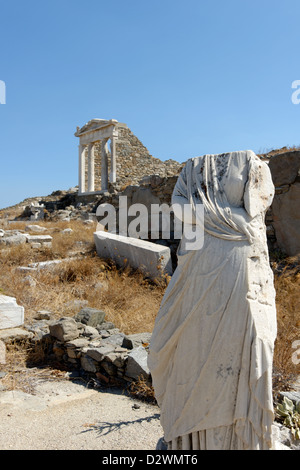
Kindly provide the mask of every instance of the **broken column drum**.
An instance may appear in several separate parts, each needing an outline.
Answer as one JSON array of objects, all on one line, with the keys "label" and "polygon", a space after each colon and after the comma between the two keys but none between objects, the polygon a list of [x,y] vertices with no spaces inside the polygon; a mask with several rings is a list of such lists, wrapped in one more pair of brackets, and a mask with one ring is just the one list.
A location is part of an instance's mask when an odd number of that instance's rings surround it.
[{"label": "broken column drum", "polygon": [[242,450],[263,450],[272,448],[271,429],[273,420],[272,379],[272,367],[274,343],[276,336],[276,314],[273,275],[269,264],[264,216],[274,197],[274,189],[268,165],[260,160],[251,150],[217,155],[206,155],[189,160],[182,171],[174,189],[172,203],[191,204],[193,211],[197,204],[203,204],[205,209],[204,226],[204,244],[201,249],[190,251],[186,249],[184,236],[178,251],[178,265],[168,286],[156,319],[150,346],[148,363],[156,396],[161,412],[161,422],[169,449]]}]

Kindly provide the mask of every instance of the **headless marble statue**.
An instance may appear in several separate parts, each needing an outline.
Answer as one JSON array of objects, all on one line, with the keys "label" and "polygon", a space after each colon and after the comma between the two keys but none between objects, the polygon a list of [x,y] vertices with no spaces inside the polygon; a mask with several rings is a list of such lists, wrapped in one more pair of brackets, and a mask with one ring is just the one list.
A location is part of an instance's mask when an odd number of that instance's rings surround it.
[{"label": "headless marble statue", "polygon": [[272,374],[273,351],[276,334],[276,314],[273,276],[269,263],[264,216],[274,197],[274,188],[268,166],[251,151],[242,151],[216,155],[206,155],[190,159],[186,164],[179,177],[173,193],[172,204],[189,204],[194,213],[196,204],[204,204],[204,246],[198,250],[186,250],[184,235],[178,250],[178,265],[166,290],[155,324],[150,345],[148,363],[151,372],[156,398],[161,411],[161,422],[169,449],[244,450],[263,450],[272,448],[271,429],[273,419]]}]

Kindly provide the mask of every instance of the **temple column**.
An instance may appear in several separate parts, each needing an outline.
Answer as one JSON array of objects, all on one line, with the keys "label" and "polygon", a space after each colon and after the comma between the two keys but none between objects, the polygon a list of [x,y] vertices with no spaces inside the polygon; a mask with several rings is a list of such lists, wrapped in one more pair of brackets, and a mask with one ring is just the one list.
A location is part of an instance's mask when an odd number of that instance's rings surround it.
[{"label": "temple column", "polygon": [[94,190],[95,182],[94,161],[94,143],[89,143],[88,146],[88,192],[93,192],[95,189]]},{"label": "temple column", "polygon": [[108,139],[103,139],[101,143],[101,190],[103,191],[107,191],[108,189],[108,154],[107,143]]},{"label": "temple column", "polygon": [[85,192],[85,146],[81,144],[78,146],[79,150],[79,188],[78,193],[80,194]]},{"label": "temple column", "polygon": [[116,138],[113,136],[112,136],[110,144],[111,156],[111,164],[110,181],[111,183],[115,183],[116,181]]}]

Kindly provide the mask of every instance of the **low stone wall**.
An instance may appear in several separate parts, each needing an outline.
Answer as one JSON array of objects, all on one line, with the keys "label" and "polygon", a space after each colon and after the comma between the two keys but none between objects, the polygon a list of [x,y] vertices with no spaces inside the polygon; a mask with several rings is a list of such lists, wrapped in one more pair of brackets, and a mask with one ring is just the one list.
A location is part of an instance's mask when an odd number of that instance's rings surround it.
[{"label": "low stone wall", "polygon": [[148,349],[151,333],[145,333],[130,335],[124,335],[113,323],[105,321],[105,313],[100,310],[86,307],[73,317],[66,317],[53,321],[42,315],[40,320],[34,323],[29,330],[35,333],[34,341],[47,342],[49,351],[49,357],[60,363],[70,370],[76,370],[82,373],[87,373],[106,383],[113,383],[117,380],[125,384],[143,378],[147,383],[151,383],[150,373],[147,365]]}]

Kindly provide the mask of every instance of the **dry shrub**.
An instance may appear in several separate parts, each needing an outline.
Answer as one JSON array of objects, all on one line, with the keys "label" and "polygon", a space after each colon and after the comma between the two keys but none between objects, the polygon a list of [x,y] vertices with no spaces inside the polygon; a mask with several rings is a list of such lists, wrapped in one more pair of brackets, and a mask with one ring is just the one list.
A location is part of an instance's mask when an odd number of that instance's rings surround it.
[{"label": "dry shrub", "polygon": [[287,260],[285,269],[279,274],[275,276],[275,280],[277,317],[277,322],[278,332],[275,345],[274,358],[274,367],[275,385],[282,389],[283,382],[288,388],[300,372],[300,366],[292,360],[292,356],[295,351],[293,348],[293,343],[300,340],[300,273],[299,271],[300,265],[295,265],[295,261]]},{"label": "dry shrub", "polygon": [[[51,236],[53,237],[52,246],[52,250],[55,256],[63,258],[72,254],[72,251],[77,252],[83,251],[85,252],[94,248],[93,236],[96,226],[96,222],[91,225],[85,225],[80,221],[65,222],[61,221],[61,222],[52,223],[52,231]],[[63,233],[64,228],[71,228],[73,232],[69,233]]]},{"label": "dry shrub", "polygon": [[[100,259],[96,254],[93,239],[94,226],[86,226],[81,222],[60,223],[44,223],[53,237],[52,248],[37,250],[31,248],[29,244],[11,247],[7,249],[0,249],[0,292],[16,298],[19,305],[23,305],[25,309],[25,321],[29,321],[38,310],[50,310],[57,317],[73,315],[84,305],[101,309],[106,312],[106,319],[112,322],[127,334],[152,330],[154,322],[164,291],[165,283],[159,286],[145,279],[143,275],[129,268],[119,269],[113,263]],[[84,246],[83,255],[79,253],[73,258],[66,260],[47,269],[25,273],[19,271],[17,266],[26,266],[30,263],[44,260],[67,258],[71,250],[75,250],[79,243],[80,250]],[[61,232],[66,226],[71,227],[73,231],[70,235]],[[26,280],[29,275],[32,282]]]},{"label": "dry shrub", "polygon": [[128,390],[130,394],[131,395],[136,398],[156,405],[156,401],[154,389],[152,385],[142,376],[141,376],[137,379],[139,380],[134,381],[129,385]]}]

